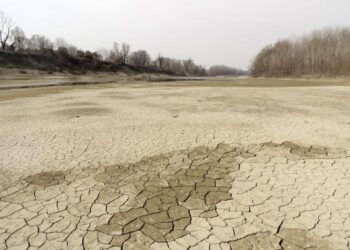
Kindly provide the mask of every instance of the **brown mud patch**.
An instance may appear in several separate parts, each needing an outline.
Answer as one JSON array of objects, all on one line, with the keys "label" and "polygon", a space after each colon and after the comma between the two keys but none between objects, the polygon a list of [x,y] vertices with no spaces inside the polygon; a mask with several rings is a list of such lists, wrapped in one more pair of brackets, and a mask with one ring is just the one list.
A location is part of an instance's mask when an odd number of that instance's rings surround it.
[{"label": "brown mud patch", "polygon": [[66,173],[62,171],[59,171],[55,172],[44,172],[29,176],[24,179],[27,183],[40,186],[47,187],[60,184],[64,182],[65,180]]},{"label": "brown mud patch", "polygon": [[[123,185],[123,181],[135,171],[155,173],[147,176],[142,175],[138,182],[141,189],[133,200],[130,210],[114,214],[108,224],[98,226],[97,230],[106,234],[112,235],[116,246],[122,246],[123,242],[129,239],[132,232],[139,231],[157,242],[171,242],[188,234],[186,227],[191,224],[191,210],[201,210],[201,218],[217,217],[216,204],[222,201],[231,199],[230,192],[232,178],[229,173],[239,170],[239,162],[236,157],[250,158],[256,155],[241,148],[230,147],[222,143],[214,150],[204,147],[200,147],[188,152],[188,162],[177,166],[172,166],[166,156],[159,156],[143,160],[126,169],[130,170],[121,173],[114,168],[106,168],[104,172],[96,176],[96,180],[104,183],[106,187],[105,193],[109,192],[110,188],[117,188]],[[162,168],[159,175],[155,174],[161,169]]]},{"label": "brown mud patch", "polygon": [[[141,232],[156,242],[162,243],[174,241],[188,234],[186,227],[190,225],[192,219],[191,214],[195,211],[200,211],[199,216],[203,218],[210,218],[217,217],[216,206],[219,202],[231,199],[230,189],[233,179],[230,174],[239,170],[241,162],[247,158],[254,158],[256,154],[241,147],[234,147],[224,144],[220,144],[214,150],[206,147],[199,147],[187,152],[181,152],[188,157],[182,158],[180,164],[172,164],[174,154],[167,154],[144,159],[137,163],[126,166],[109,167],[105,168],[104,172],[96,175],[95,180],[104,183],[105,187],[98,201],[105,202],[111,197],[115,198],[115,190],[119,190],[132,181],[135,183],[135,196],[128,201],[127,209],[114,214],[107,224],[99,225],[97,231],[113,236],[113,244],[121,248],[124,242],[128,241],[134,232]],[[288,142],[280,144],[269,143],[258,145],[258,147],[277,147],[281,150],[287,149],[287,153],[296,154],[300,157],[327,157],[327,148],[312,146],[308,148]],[[261,244],[273,245],[282,242],[280,238],[273,240],[263,234],[250,237]],[[288,237],[293,238],[290,234],[297,233],[291,230]],[[231,244],[246,244],[243,242],[236,242]],[[249,242],[250,238],[243,240]],[[301,154],[304,150],[308,153]]]},{"label": "brown mud patch", "polygon": [[51,113],[58,116],[72,117],[89,116],[95,116],[104,115],[110,113],[111,113],[110,109],[97,107],[90,107],[88,108],[73,108],[65,109],[53,112]]},{"label": "brown mud patch", "polygon": [[262,144],[265,146],[272,147],[277,147],[285,149],[291,154],[297,155],[298,156],[302,158],[313,158],[317,159],[324,158],[330,158],[330,157],[334,158],[341,157],[341,158],[347,155],[347,151],[345,149],[339,148],[329,148],[324,146],[314,145],[311,146],[299,145],[293,142],[287,141],[284,142],[280,144],[278,144],[270,142]]},{"label": "brown mud patch", "polygon": [[[347,156],[345,151],[316,146],[303,146],[290,142],[284,142],[280,144],[268,143],[249,145],[248,147],[234,146],[221,143],[215,149],[203,146],[192,149],[172,152],[151,157],[144,158],[138,162],[134,163],[94,168],[85,168],[81,171],[71,172],[43,172],[23,179],[29,184],[46,187],[65,183],[69,185],[69,181],[78,181],[83,178],[88,178],[97,182],[96,186],[101,186],[93,205],[89,205],[86,210],[78,211],[80,215],[87,215],[91,206],[103,207],[104,211],[99,211],[100,215],[107,214],[111,216],[107,222],[97,223],[95,231],[111,237],[110,245],[117,247],[128,248],[133,245],[136,237],[144,237],[158,243],[170,243],[191,234],[190,228],[195,217],[204,220],[220,218],[220,212],[217,207],[220,202],[233,200],[232,185],[235,181],[233,173],[240,171],[241,164],[245,161],[254,160],[262,150],[278,151],[283,155],[294,159],[315,158],[315,159],[341,157]],[[330,243],[306,230],[283,228],[283,222],[276,232],[262,231],[249,234],[242,238],[234,236],[225,242],[233,249],[334,249]],[[81,204],[74,204],[68,208],[73,210]]]}]

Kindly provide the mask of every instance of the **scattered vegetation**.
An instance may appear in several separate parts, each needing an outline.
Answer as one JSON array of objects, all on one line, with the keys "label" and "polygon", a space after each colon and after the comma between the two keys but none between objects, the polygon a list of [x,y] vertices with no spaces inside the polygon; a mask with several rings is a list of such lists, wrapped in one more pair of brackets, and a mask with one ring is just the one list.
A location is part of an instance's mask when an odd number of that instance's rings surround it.
[{"label": "scattered vegetation", "polygon": [[251,67],[251,72],[253,76],[280,77],[290,76],[299,77],[304,75],[321,76],[333,76],[350,75],[350,28],[328,28],[321,30],[317,30],[309,34],[293,40],[287,39],[279,41],[273,45],[270,45],[262,49],[255,59]]}]

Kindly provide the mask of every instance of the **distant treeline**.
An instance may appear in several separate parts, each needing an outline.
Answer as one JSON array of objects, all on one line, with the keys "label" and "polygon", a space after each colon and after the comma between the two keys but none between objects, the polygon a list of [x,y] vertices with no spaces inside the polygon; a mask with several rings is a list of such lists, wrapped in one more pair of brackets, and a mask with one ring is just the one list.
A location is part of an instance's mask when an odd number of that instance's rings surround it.
[{"label": "distant treeline", "polygon": [[[5,62],[11,59],[11,66],[16,67],[17,61],[23,68],[27,65],[32,67],[36,65],[41,65],[53,60],[66,67],[74,64],[76,69],[79,67],[79,63],[83,62],[86,67],[84,70],[97,69],[116,69],[121,68],[116,66],[128,65],[134,68],[139,68],[143,71],[157,72],[185,76],[207,76],[207,70],[203,66],[195,64],[192,59],[181,60],[165,57],[160,55],[156,58],[152,59],[148,52],[144,50],[132,51],[127,43],[118,44],[114,43],[112,49],[101,48],[97,51],[82,51],[62,38],[57,38],[54,42],[43,35],[34,35],[27,37],[24,31],[18,26],[14,27],[13,21],[0,10],[0,50],[2,50],[0,61],[3,67]],[[12,51],[15,55],[10,55]],[[32,63],[34,57],[35,64]]]},{"label": "distant treeline", "polygon": [[308,35],[303,36],[297,39],[287,39],[279,41],[273,45],[270,45],[262,49],[260,53],[256,57],[251,67],[251,72],[253,76],[281,77],[288,76],[297,77],[305,75],[322,76],[333,76],[350,75],[350,28],[328,28],[321,30],[317,30]]},{"label": "distant treeline", "polygon": [[235,68],[226,66],[224,65],[216,65],[209,68],[208,73],[209,76],[239,76],[248,75],[248,71],[244,71],[240,69]]}]

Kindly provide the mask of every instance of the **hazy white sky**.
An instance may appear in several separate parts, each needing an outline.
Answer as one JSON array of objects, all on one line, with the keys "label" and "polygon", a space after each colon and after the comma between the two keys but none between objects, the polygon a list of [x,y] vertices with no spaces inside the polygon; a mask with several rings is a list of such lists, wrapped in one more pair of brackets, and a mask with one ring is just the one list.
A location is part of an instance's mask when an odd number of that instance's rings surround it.
[{"label": "hazy white sky", "polygon": [[264,46],[275,41],[280,38],[291,37],[308,32],[314,29],[332,26],[350,26],[350,0],[0,0],[0,8],[10,16],[29,35],[37,33],[46,35],[52,39],[60,36],[81,48],[93,50],[103,47],[111,47],[114,41],[129,43],[133,50],[140,49],[147,49],[153,57],[160,53],[165,56],[180,58],[192,58],[197,62],[208,67],[215,64],[224,64],[232,66],[246,68],[256,53]]}]

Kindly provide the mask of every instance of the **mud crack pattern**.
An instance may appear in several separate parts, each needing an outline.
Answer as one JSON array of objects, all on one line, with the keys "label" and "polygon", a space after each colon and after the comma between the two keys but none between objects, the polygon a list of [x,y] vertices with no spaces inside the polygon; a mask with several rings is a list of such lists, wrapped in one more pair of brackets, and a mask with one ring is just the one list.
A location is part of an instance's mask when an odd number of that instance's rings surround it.
[{"label": "mud crack pattern", "polygon": [[350,178],[349,155],[345,150],[316,146],[302,146],[289,142],[280,144],[268,143],[243,146],[239,145],[218,144],[216,148],[200,147],[145,158],[136,163],[108,166],[77,168],[67,171],[45,172],[0,184],[0,249],[220,249],[348,249],[350,236]]}]

